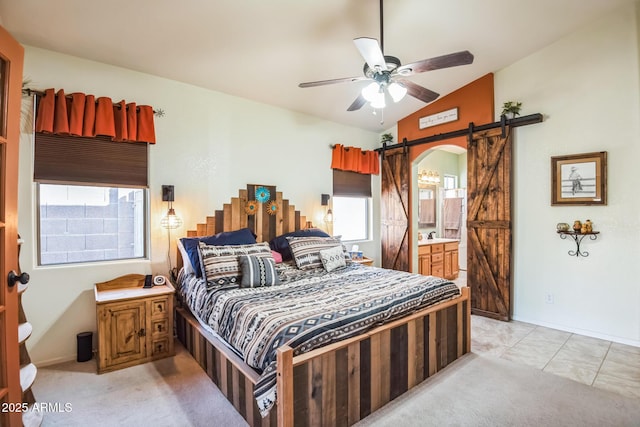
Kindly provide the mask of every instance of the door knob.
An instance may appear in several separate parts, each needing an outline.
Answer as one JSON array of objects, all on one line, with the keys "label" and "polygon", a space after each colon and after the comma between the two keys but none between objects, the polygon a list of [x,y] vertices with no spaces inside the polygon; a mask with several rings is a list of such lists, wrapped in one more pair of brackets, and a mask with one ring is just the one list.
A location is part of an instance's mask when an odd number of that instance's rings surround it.
[{"label": "door knob", "polygon": [[8,273],[8,283],[9,287],[13,287],[16,283],[16,282],[20,282],[22,284],[26,284],[28,283],[30,278],[28,273],[24,272],[19,275],[17,275],[13,270]]}]

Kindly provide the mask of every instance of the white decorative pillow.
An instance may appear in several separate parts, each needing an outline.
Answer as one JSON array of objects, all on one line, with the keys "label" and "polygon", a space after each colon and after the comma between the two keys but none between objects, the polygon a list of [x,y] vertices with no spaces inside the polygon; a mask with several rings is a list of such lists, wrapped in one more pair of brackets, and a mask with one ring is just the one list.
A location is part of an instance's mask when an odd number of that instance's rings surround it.
[{"label": "white decorative pillow", "polygon": [[239,255],[251,255],[272,258],[271,251],[268,243],[262,243],[242,245],[210,246],[200,241],[199,246],[200,262],[202,269],[202,275],[210,285],[217,286],[232,284],[240,284],[240,280],[242,273],[239,263]]},{"label": "white decorative pillow", "polygon": [[327,272],[330,272],[335,270],[346,266],[346,263],[344,255],[342,246],[336,246],[328,249],[324,249],[319,252],[322,264]]},{"label": "white decorative pillow", "polygon": [[319,268],[323,267],[322,261],[320,257],[320,251],[338,246],[342,247],[344,257],[347,264],[351,262],[350,256],[342,244],[339,238],[331,237],[288,237],[289,245],[292,255],[297,267],[302,270],[306,269]]}]

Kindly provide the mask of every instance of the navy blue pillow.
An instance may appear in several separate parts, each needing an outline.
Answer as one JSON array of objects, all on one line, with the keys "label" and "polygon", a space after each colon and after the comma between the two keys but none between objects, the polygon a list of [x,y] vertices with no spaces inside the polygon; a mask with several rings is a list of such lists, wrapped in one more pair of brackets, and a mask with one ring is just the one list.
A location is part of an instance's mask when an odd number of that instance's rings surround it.
[{"label": "navy blue pillow", "polygon": [[292,256],[287,238],[288,237],[332,237],[325,232],[321,230],[316,228],[308,229],[299,230],[284,234],[276,237],[269,242],[271,249],[278,252],[282,255],[283,261],[287,261],[292,259]]},{"label": "navy blue pillow", "polygon": [[185,238],[180,239],[197,277],[201,277],[201,271],[199,255],[198,251],[199,247],[199,242],[203,242],[208,245],[214,246],[257,244],[255,236],[249,228],[244,228],[239,230],[227,232],[222,232],[215,235],[203,237]]}]

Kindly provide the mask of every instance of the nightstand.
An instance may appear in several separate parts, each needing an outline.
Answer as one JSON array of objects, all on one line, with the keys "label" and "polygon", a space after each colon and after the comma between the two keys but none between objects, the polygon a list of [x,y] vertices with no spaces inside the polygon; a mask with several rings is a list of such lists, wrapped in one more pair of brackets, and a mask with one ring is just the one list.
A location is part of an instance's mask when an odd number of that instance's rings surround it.
[{"label": "nightstand", "polygon": [[361,259],[352,259],[352,261],[366,266],[373,266],[373,259],[368,258],[368,257],[365,256]]},{"label": "nightstand", "polygon": [[145,275],[131,274],[108,281],[95,284],[95,294],[98,331],[98,374],[135,365],[174,355],[173,332],[173,299],[174,289],[168,281],[163,285],[144,288]]}]

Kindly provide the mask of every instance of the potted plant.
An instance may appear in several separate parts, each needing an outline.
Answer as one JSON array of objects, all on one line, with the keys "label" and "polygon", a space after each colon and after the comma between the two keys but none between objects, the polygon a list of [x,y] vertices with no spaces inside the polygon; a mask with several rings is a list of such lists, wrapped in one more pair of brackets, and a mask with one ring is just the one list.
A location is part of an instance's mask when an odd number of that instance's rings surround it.
[{"label": "potted plant", "polygon": [[393,135],[390,133],[385,133],[381,135],[381,143],[384,144],[389,144],[393,142]]},{"label": "potted plant", "polygon": [[503,108],[501,114],[501,115],[505,115],[508,118],[514,118],[520,114],[520,111],[522,104],[521,102],[508,101],[503,103]]}]

